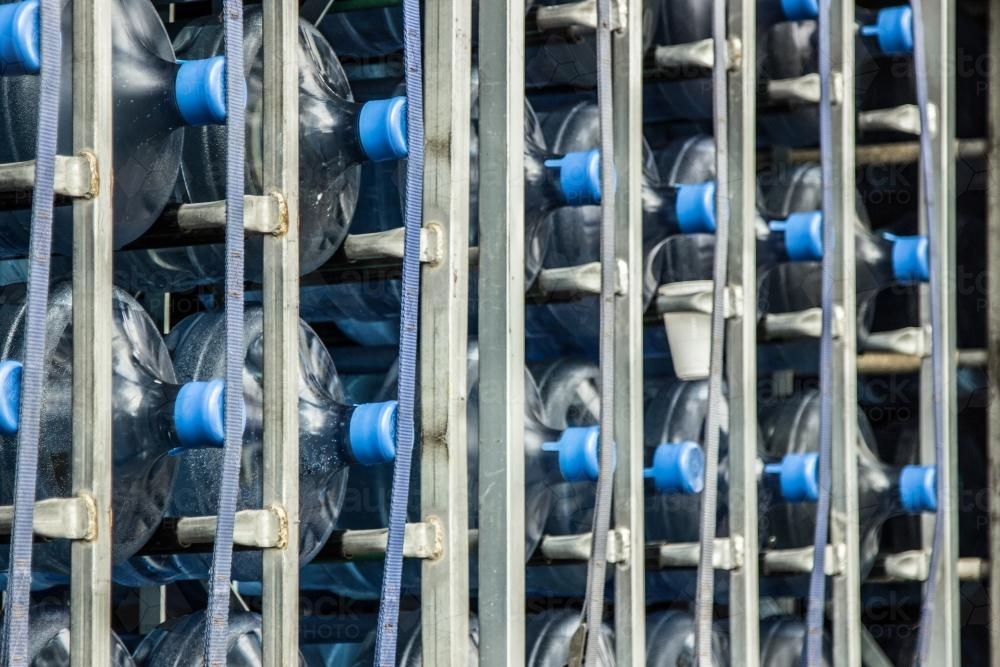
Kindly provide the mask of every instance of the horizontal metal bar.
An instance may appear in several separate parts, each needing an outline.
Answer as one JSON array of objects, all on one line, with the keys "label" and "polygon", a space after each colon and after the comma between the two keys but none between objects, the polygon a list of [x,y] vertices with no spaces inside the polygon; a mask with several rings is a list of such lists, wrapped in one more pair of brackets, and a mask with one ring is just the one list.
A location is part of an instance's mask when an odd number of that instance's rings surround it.
[{"label": "horizontal metal bar", "polygon": [[[920,371],[922,357],[895,353],[867,352],[858,356],[857,361],[857,372],[864,374],[911,373]],[[971,368],[985,367],[987,360],[987,351],[982,349],[963,349],[958,351],[957,365],[960,367]]]},{"label": "horizontal metal bar", "polygon": [[[705,287],[696,292],[685,294],[670,294],[666,285],[660,286],[655,299],[655,310],[657,315],[662,315],[668,313],[682,313],[689,312],[711,314],[713,303],[713,295],[711,281],[705,281]],[[742,301],[742,290],[738,287],[730,286],[725,289],[724,294],[725,318],[740,316],[739,305]]]},{"label": "horizontal metal bar", "polygon": [[[549,31],[570,28],[583,28],[589,31],[597,30],[597,5],[596,0],[580,0],[562,4],[538,7],[536,11],[536,27],[542,31]],[[612,10],[612,30],[621,30],[627,23],[627,3],[620,0],[612,0],[611,4]]]},{"label": "horizontal metal bar", "polygon": [[[655,66],[662,70],[676,70],[691,67],[709,69],[714,67],[714,41],[711,37],[703,40],[687,43],[655,46],[652,51],[652,60]],[[738,38],[731,38],[728,42],[727,69],[731,69],[737,64],[742,56],[742,44]]]},{"label": "horizontal metal bar", "polygon": [[[919,156],[919,143],[915,141],[901,141],[877,144],[856,145],[855,162],[858,167],[874,164],[906,164],[917,163]],[[757,165],[762,167],[776,161],[794,164],[798,163],[815,162],[819,160],[819,151],[815,148],[777,148],[769,153],[761,152]],[[955,141],[955,149],[956,159],[972,159],[985,158],[988,144],[986,139],[960,139]]]},{"label": "horizontal metal bar", "polygon": [[[654,543],[646,546],[646,557],[647,569],[693,568],[698,566],[700,547],[698,543]],[[742,566],[745,558],[742,536],[733,536],[729,538],[716,538],[713,551],[713,567],[718,570],[731,571]]]},{"label": "horizontal metal bar", "polygon": [[[535,283],[536,290],[542,295],[547,296],[571,294],[571,295],[584,294],[600,295],[601,289],[601,265],[599,261],[577,266],[543,269],[539,274]],[[627,265],[619,259],[617,268],[616,281],[616,294],[623,295],[627,293],[628,285]]]},{"label": "horizontal metal bar", "polygon": [[[766,88],[768,97],[773,101],[784,101],[797,103],[818,104],[820,100],[820,77],[816,72],[799,77],[784,79],[775,79],[767,81]],[[838,73],[834,73],[831,89],[834,104],[838,104],[843,97],[843,77]]]},{"label": "horizontal metal bar", "polygon": [[[288,208],[284,196],[274,191],[269,195],[246,195],[244,199],[244,226],[246,231],[264,234],[281,235],[288,229]],[[224,200],[211,202],[184,204],[180,206],[177,212],[177,224],[183,232],[192,232],[210,229],[223,229],[226,223],[226,208]]]},{"label": "horizontal metal bar", "polygon": [[928,355],[930,350],[929,344],[930,336],[929,328],[919,327],[909,327],[898,330],[870,333],[864,343],[864,349],[867,351],[899,354],[922,358]]},{"label": "horizontal metal bar", "polygon": [[[98,171],[96,167],[96,157],[87,150],[78,155],[70,156],[57,155],[55,165],[55,194],[71,197],[89,199],[95,197],[99,190]],[[29,160],[15,163],[0,164],[0,192],[20,192],[33,190],[35,178],[35,160]]]},{"label": "horizontal metal bar", "polygon": [[[363,234],[349,234],[343,244],[344,255],[350,262],[391,258],[402,259],[404,252],[405,229],[401,227],[385,231]],[[420,252],[420,262],[437,263],[443,252],[443,229],[435,223],[430,223],[421,229]]]},{"label": "horizontal metal bar", "polygon": [[[805,338],[819,338],[822,334],[822,308],[812,308],[806,310],[788,313],[775,313],[765,315],[762,321],[762,338],[766,340],[783,340]],[[844,325],[844,315],[842,307],[836,307],[834,321],[834,337],[839,338],[843,335]]]},{"label": "horizontal metal bar", "polygon": [[[237,511],[235,519],[234,543],[251,548],[283,548],[287,543],[288,522],[283,509],[273,506],[266,509]],[[182,546],[213,543],[218,517],[212,516],[184,517],[178,520],[176,526],[177,541]]]},{"label": "horizontal metal bar", "polygon": [[[814,560],[814,546],[809,546],[801,548],[766,551],[761,556],[761,574],[766,575],[808,574],[812,571]],[[827,551],[825,562],[826,575],[831,576],[839,574],[844,568],[844,561],[846,557],[846,550],[845,545],[841,544],[835,547],[831,545],[826,546]]]},{"label": "horizontal metal bar", "polygon": [[[880,563],[881,576],[878,581],[901,582],[918,582],[925,581],[928,577],[930,554],[925,550],[913,550],[889,555]],[[956,567],[960,581],[985,581],[989,574],[989,560],[980,558],[967,557],[958,559]]]},{"label": "horizontal metal bar", "polygon": [[[97,535],[97,513],[95,501],[89,494],[81,494],[74,497],[45,499],[35,503],[33,522],[33,530],[35,535],[47,538],[92,541]],[[1,506],[0,511],[0,535],[10,535],[13,519],[14,506]]]},{"label": "horizontal metal bar", "polygon": [[[559,536],[547,535],[542,538],[538,548],[541,558],[548,561],[586,561],[590,559],[592,548],[592,532],[574,535],[563,535]],[[607,561],[611,563],[620,563],[627,562],[629,547],[629,531],[624,528],[617,528],[609,531],[608,538]]]},{"label": "horizontal metal bar", "polygon": [[[916,136],[921,133],[921,127],[919,110],[917,106],[912,104],[907,104],[894,107],[860,112],[858,116],[858,129],[862,131],[893,131]],[[935,107],[932,103],[928,108],[932,135],[937,132],[937,112]]]},{"label": "horizontal metal bar", "polygon": [[[384,528],[367,530],[340,530],[333,533],[323,548],[322,555],[323,559],[345,560],[354,559],[379,558],[385,554],[388,534],[388,530]],[[407,558],[424,559],[435,559],[440,557],[444,547],[442,526],[437,522],[432,520],[427,522],[408,523],[405,527],[403,556]]]}]

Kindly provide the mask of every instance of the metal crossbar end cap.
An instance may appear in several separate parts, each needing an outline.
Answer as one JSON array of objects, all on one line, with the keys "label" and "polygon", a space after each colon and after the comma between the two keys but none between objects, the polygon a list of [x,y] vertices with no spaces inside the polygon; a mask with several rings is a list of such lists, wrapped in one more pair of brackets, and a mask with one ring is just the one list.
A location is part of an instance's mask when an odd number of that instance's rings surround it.
[{"label": "metal crossbar end cap", "polygon": [[363,150],[371,161],[387,161],[405,158],[408,154],[408,145],[407,98],[401,96],[388,99],[370,101],[363,105],[358,117],[358,135]]},{"label": "metal crossbar end cap", "polygon": [[899,477],[899,498],[902,508],[909,513],[934,513],[938,508],[936,483],[937,479],[936,466],[906,465],[901,471]]},{"label": "metal crossbar end cap", "polygon": [[356,406],[351,416],[349,429],[350,449],[355,460],[362,465],[374,465],[394,461],[396,453],[397,418],[398,404],[396,400],[377,403],[369,403]]},{"label": "metal crossbar end cap", "polygon": [[22,2],[0,5],[0,56],[4,76],[11,76],[23,74],[38,74],[40,70],[39,5],[38,0],[29,0]]},{"label": "metal crossbar end cap", "polygon": [[676,494],[693,495],[701,492],[704,487],[704,478],[705,458],[701,446],[694,442],[687,441],[678,443],[665,443],[658,446],[654,454],[653,467],[644,470],[644,477],[652,479],[658,492],[665,494]]},{"label": "metal crossbar end cap", "polygon": [[175,80],[175,97],[178,109],[185,122],[191,126],[196,126],[225,123],[227,117],[226,96],[226,68],[224,56],[216,56],[211,58],[186,61],[180,60]]},{"label": "metal crossbar end cap", "polygon": [[558,441],[543,443],[542,448],[544,452],[558,452],[559,468],[564,479],[569,482],[578,482],[585,481],[596,482],[599,477],[599,441],[600,431],[599,427],[577,427],[569,428],[563,431]]},{"label": "metal crossbar end cap", "polygon": [[0,433],[7,435],[13,435],[17,434],[19,427],[21,396],[22,364],[15,360],[5,360],[0,363]]},{"label": "metal crossbar end cap", "polygon": [[713,180],[701,183],[691,184],[678,184],[675,211],[679,229],[685,234],[714,234],[716,230],[716,217],[715,206],[716,184]]}]

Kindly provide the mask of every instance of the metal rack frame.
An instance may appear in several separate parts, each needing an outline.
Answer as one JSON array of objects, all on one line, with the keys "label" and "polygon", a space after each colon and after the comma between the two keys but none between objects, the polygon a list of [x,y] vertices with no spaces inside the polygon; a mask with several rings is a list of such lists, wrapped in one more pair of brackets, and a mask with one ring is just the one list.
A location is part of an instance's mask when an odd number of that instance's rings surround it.
[{"label": "metal rack frame", "polygon": [[846,667],[861,664],[860,544],[858,502],[858,460],[857,334],[856,327],[849,324],[856,321],[855,230],[855,83],[855,4],[853,0],[841,0],[831,5],[831,89],[835,98],[831,112],[832,123],[833,193],[833,218],[823,224],[837,224],[837,237],[834,252],[834,309],[844,314],[847,323],[833,340],[833,411],[832,415],[830,539],[834,555],[834,574],[832,578],[834,665]]},{"label": "metal rack frame", "polygon": [[88,656],[91,664],[110,664],[111,596],[112,401],[112,320],[112,238],[113,232],[111,170],[113,151],[112,101],[112,55],[111,0],[73,0],[73,141],[74,155],[86,151],[93,154],[99,191],[92,198],[73,200],[73,327],[74,331],[72,403],[73,407],[72,468],[74,495],[91,495],[96,507],[96,532],[93,540],[74,540],[71,549],[71,654]]},{"label": "metal rack frame", "polygon": [[[480,607],[483,663],[499,665],[524,661],[524,565],[518,545],[523,539],[523,370],[524,366],[523,213],[524,0],[482,3],[482,49],[491,54],[480,71],[480,161],[485,172],[503,176],[480,197],[492,225],[481,228],[480,296],[492,327],[480,327],[481,384],[496,398],[481,407],[481,467],[502,472],[502,483],[481,486],[481,499],[468,499],[466,429],[469,134],[471,0],[445,0],[425,7],[426,133],[425,228],[440,240],[443,251],[422,267],[421,343],[422,521],[433,526],[441,545],[422,565],[423,647],[426,664],[466,664],[468,656],[469,569],[468,502],[480,502],[480,590],[491,603]],[[265,192],[280,192],[290,215],[288,231],[265,241],[265,508],[279,507],[288,521],[285,547],[264,549],[264,664],[290,664],[297,660],[298,608],[297,506],[298,502],[297,322],[299,285],[297,235],[298,146],[297,5],[286,0],[264,0],[265,113]],[[756,394],[746,389],[756,385],[756,270],[754,238],[745,223],[755,212],[755,0],[730,2],[731,63],[728,97],[733,229],[730,244],[730,288],[738,305],[728,323],[728,379],[730,390],[730,547],[733,553],[731,646],[734,663],[753,665],[759,660],[756,519]],[[637,664],[645,653],[642,390],[641,213],[638,175],[642,173],[642,77],[641,0],[626,0],[627,27],[614,36],[615,163],[620,175],[617,197],[618,260],[627,266],[629,288],[617,298],[617,320],[625,328],[616,345],[616,441],[619,445],[615,484],[614,530],[625,547],[615,560],[615,626],[618,664]],[[92,495],[98,507],[96,540],[75,540],[72,549],[72,651],[96,664],[110,661],[111,335],[111,187],[104,187],[93,198],[74,200],[74,492]],[[834,659],[839,666],[860,664],[862,647],[857,515],[857,345],[851,326],[835,340],[836,401],[831,542],[836,556],[833,575]],[[110,0],[74,0],[74,151],[96,154],[98,183],[111,184],[111,37]],[[834,1],[834,65],[844,81],[834,115],[837,220],[842,220],[837,249],[837,304],[849,322],[855,313],[853,231],[855,147],[853,70],[855,29],[853,0]],[[954,1],[925,0],[927,16],[944,29],[927,32],[931,101],[937,108],[934,157],[940,217],[935,221],[947,262],[943,279],[950,285],[954,271]],[[934,664],[959,663],[957,487],[950,483],[943,516],[947,524],[933,648]],[[957,480],[955,369],[951,366],[942,398],[948,405],[949,460],[939,474]],[[1000,488],[1000,401],[990,404],[990,489]],[[990,80],[989,165],[1000,164],[1000,86]],[[993,381],[1000,375],[1000,308],[990,292],[988,364]],[[989,188],[989,268],[1000,265],[1000,191]],[[954,295],[943,304],[944,338],[951,359],[956,357]],[[1000,59],[1000,10],[990,11],[990,55]],[[1000,552],[1000,509],[991,504],[991,552]],[[1000,599],[1000,557],[990,560],[991,599]],[[921,419],[921,451],[926,462],[932,450],[932,425]],[[1000,633],[993,632],[991,663],[1000,666]],[[930,361],[921,361],[921,386],[930,387]],[[927,391],[922,393],[922,414],[930,414]]]},{"label": "metal rack frame", "polygon": [[427,665],[463,665],[468,663],[469,603],[468,482],[466,415],[467,387],[467,313],[469,262],[469,170],[471,35],[471,4],[469,0],[446,0],[426,4],[425,13],[425,138],[424,227],[435,226],[443,238],[444,252],[437,262],[423,264],[420,342],[421,412],[421,497],[423,522],[436,522],[443,533],[441,556],[422,563],[422,635],[423,659]]},{"label": "metal rack frame", "polygon": [[743,0],[728,3],[729,62],[715,65],[729,68],[726,118],[715,123],[716,132],[728,131],[730,191],[729,258],[728,276],[730,292],[738,306],[727,322],[727,383],[729,391],[729,498],[730,544],[733,551],[744,554],[729,573],[731,595],[730,610],[731,662],[753,667],[759,663],[758,525],[757,474],[757,286],[756,241],[752,223],[756,218],[756,46],[756,0]]}]

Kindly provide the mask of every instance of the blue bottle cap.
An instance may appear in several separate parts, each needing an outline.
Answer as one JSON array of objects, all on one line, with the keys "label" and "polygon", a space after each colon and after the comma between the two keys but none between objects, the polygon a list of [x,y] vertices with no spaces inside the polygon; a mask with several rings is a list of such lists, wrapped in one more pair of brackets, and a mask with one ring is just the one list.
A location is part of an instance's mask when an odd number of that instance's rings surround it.
[{"label": "blue bottle cap", "polygon": [[542,447],[543,451],[558,452],[559,468],[564,479],[569,482],[580,482],[584,481],[597,482],[599,475],[599,427],[572,427],[563,431],[558,441],[543,443]]},{"label": "blue bottle cap", "polygon": [[780,0],[782,12],[786,19],[790,21],[799,21],[817,19],[819,15],[819,0]]},{"label": "blue bottle cap", "polygon": [[349,425],[350,451],[355,461],[363,465],[374,465],[394,461],[396,453],[397,413],[398,401],[386,401],[386,402],[362,404],[355,406]]},{"label": "blue bottle cap", "polygon": [[819,497],[819,455],[815,453],[804,453],[800,454],[788,454],[778,463],[765,465],[765,473],[779,475],[780,491],[783,499],[787,502],[816,502]]},{"label": "blue bottle cap", "polygon": [[190,126],[196,126],[225,123],[227,117],[226,96],[226,69],[224,55],[199,60],[179,61],[180,66],[177,71],[174,89],[177,106],[184,121]]},{"label": "blue bottle cap", "polygon": [[771,230],[783,232],[786,252],[790,261],[796,262],[803,261],[821,261],[823,256],[822,221],[822,215],[820,211],[810,211],[790,214],[784,221],[772,221],[769,226]]},{"label": "blue bottle cap", "polygon": [[890,234],[883,234],[884,238],[892,242],[892,263],[894,279],[898,282],[929,282],[929,242],[927,236],[897,236]]},{"label": "blue bottle cap", "polygon": [[590,151],[570,152],[559,158],[550,159],[545,161],[545,166],[560,170],[560,189],[564,200],[568,205],[576,206],[599,205],[601,201],[600,151],[595,149]]},{"label": "blue bottle cap", "polygon": [[901,470],[899,478],[899,489],[901,506],[906,512],[911,513],[935,512],[937,508],[936,466],[907,465]]},{"label": "blue bottle cap", "polygon": [[692,495],[700,493],[704,487],[704,454],[700,445],[694,442],[686,441],[678,443],[665,443],[658,446],[655,451],[652,467],[644,470],[644,477],[653,479],[656,490],[661,493]]},{"label": "blue bottle cap", "polygon": [[716,230],[715,204],[716,186],[714,180],[701,183],[677,185],[676,214],[679,229],[685,234],[696,234],[700,233],[713,234]]},{"label": "blue bottle cap", "polygon": [[914,46],[912,9],[909,5],[898,6],[886,8],[878,11],[875,24],[862,26],[861,31],[862,35],[876,38],[879,50],[887,56],[913,54]]},{"label": "blue bottle cap", "polygon": [[176,455],[188,449],[215,447],[223,447],[225,438],[225,380],[217,379],[209,381],[199,381],[189,382],[181,386],[176,397],[174,405],[174,429],[180,445],[172,450],[171,454]]},{"label": "blue bottle cap", "polygon": [[22,2],[0,5],[0,57],[2,69],[0,73],[5,76],[12,76],[24,74],[39,74],[40,68],[39,6],[38,0],[29,0]]},{"label": "blue bottle cap", "polygon": [[7,435],[14,435],[18,432],[20,415],[22,367],[21,362],[13,360],[5,360],[0,363],[0,433]]},{"label": "blue bottle cap", "polygon": [[405,158],[408,154],[407,97],[395,97],[388,99],[371,101],[364,104],[358,117],[358,134],[363,151],[371,161],[385,161]]}]

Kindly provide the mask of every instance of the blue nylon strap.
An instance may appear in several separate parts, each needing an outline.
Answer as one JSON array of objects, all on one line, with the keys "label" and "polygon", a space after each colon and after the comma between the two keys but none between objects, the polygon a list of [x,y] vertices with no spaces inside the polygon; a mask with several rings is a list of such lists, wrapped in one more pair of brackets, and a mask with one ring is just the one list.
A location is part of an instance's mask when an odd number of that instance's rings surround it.
[{"label": "blue nylon strap", "polygon": [[[836,266],[837,227],[833,222],[833,145],[831,71],[831,0],[820,0],[819,27],[819,70],[821,81],[820,124],[820,141],[822,192],[823,233],[823,247],[821,301],[822,307],[822,331],[820,345],[820,389],[819,496],[816,509],[813,567],[810,577],[807,613],[807,634],[802,663],[807,667],[817,667],[822,664],[822,654],[826,585],[825,563],[826,547],[828,541],[832,475],[831,464],[833,405],[834,399],[833,352],[834,273]],[[852,219],[853,212],[845,211],[846,218],[840,224],[850,224],[846,219]],[[853,441],[842,445],[853,449]]]},{"label": "blue nylon strap", "polygon": [[712,81],[713,89],[713,107],[716,153],[716,216],[717,220],[713,276],[713,307],[711,319],[711,338],[707,418],[705,429],[705,482],[701,497],[699,540],[700,544],[695,605],[697,664],[703,667],[713,664],[713,624],[715,572],[714,565],[714,540],[717,532],[718,468],[722,418],[725,329],[724,297],[728,279],[730,213],[728,131],[728,75],[727,4],[725,0],[713,0],[713,18],[714,64]]},{"label": "blue nylon strap", "polygon": [[402,282],[399,361],[397,442],[386,552],[377,630],[375,665],[395,667],[403,558],[403,547],[415,433],[415,408],[419,304],[420,300],[420,269],[419,254],[423,207],[424,137],[422,46],[419,0],[403,0],[405,83],[408,101],[407,114],[408,154],[404,220],[405,235]]},{"label": "blue nylon strap", "polygon": [[[3,631],[4,649],[3,664],[17,666],[28,665],[28,637],[33,535],[33,520],[40,438],[40,422],[43,388],[54,198],[54,179],[59,113],[62,53],[60,0],[40,0],[40,44],[41,60],[35,180],[31,216],[31,230],[28,265],[27,310],[25,321],[21,411],[14,496],[14,512],[10,549],[10,576],[4,611]],[[107,161],[112,156],[98,156]]]},{"label": "blue nylon strap", "polygon": [[245,235],[244,228],[245,98],[246,94],[243,40],[243,0],[225,0],[223,14],[225,38],[227,123],[225,269],[225,300],[226,322],[225,355],[225,437],[220,481],[216,528],[210,577],[204,649],[204,660],[207,667],[225,667],[229,629],[229,604],[234,528],[244,423],[243,374],[245,351],[243,340],[244,316],[244,257]]}]

